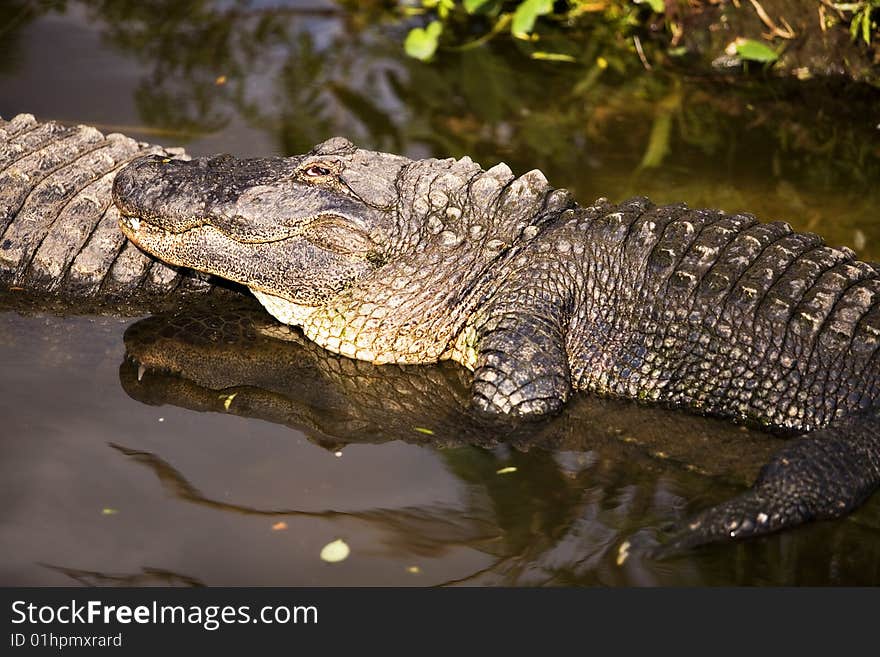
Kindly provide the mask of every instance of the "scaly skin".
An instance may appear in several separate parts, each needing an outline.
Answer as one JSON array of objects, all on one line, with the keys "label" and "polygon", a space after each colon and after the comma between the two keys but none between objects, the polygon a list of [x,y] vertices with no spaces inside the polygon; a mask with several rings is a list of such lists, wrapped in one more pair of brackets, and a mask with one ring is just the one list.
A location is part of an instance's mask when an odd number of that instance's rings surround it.
[{"label": "scaly skin", "polygon": [[94,128],[83,126],[64,126],[54,122],[38,123],[32,115],[21,114],[8,121],[0,120],[0,286],[49,297],[74,298],[91,302],[122,301],[128,309],[162,307],[160,301],[185,293],[200,293],[211,289],[202,276],[179,271],[146,254],[127,241],[118,228],[119,214],[111,199],[112,182],[119,169],[134,158],[149,154],[170,158],[186,157],[181,149],[167,149],[138,142],[118,134],[104,135]]},{"label": "scaly skin", "polygon": [[794,233],[786,223],[762,224],[750,216],[676,206],[657,207],[642,198],[615,205],[602,198],[589,207],[578,207],[564,190],[553,190],[537,170],[515,179],[505,164],[484,171],[469,160],[412,160],[363,150],[337,137],[304,156],[241,161],[225,158],[186,163],[141,159],[118,175],[113,191],[127,237],[163,260],[219,275],[250,287],[270,312],[283,321],[302,326],[306,336],[331,351],[376,363],[427,363],[450,358],[473,370],[472,403],[477,412],[493,417],[531,419],[558,412],[573,390],[665,403],[798,435],[764,467],[750,491],[693,519],[670,544],[671,549],[770,532],[816,518],[840,517],[863,501],[880,483],[880,422],[877,418],[880,284],[875,266],[855,260],[852,251],[827,247],[816,235]]},{"label": "scaly skin", "polygon": [[[859,504],[880,482],[880,428],[877,417],[878,271],[846,250],[826,247],[817,236],[796,234],[785,224],[760,224],[752,217],[676,206],[655,207],[642,198],[615,205],[601,199],[589,207],[578,207],[565,190],[554,190],[538,170],[516,178],[504,164],[485,171],[469,160],[416,160],[358,149],[342,138],[331,139],[302,157],[241,160],[226,156],[179,162],[164,152],[116,169],[144,147],[85,128],[64,128],[19,117],[2,125],[0,276],[7,285],[103,295],[158,285],[160,293],[177,289],[176,272],[144,259],[111,230],[117,214],[102,200],[110,180],[124,235],[158,259],[247,285],[276,318],[302,327],[305,335],[329,351],[376,363],[428,363],[451,358],[473,371],[472,406],[490,418],[533,419],[559,411],[573,390],[671,404],[800,436],[769,462],[749,492],[694,519],[672,543],[673,547],[765,533],[812,519],[840,516]],[[88,251],[98,256],[83,278],[79,267]]]}]

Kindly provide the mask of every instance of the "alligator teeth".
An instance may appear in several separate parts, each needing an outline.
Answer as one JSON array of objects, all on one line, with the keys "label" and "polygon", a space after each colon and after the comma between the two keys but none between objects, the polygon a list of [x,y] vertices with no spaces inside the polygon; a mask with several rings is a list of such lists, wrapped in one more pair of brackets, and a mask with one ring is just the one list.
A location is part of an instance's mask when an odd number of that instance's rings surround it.
[{"label": "alligator teeth", "polygon": [[138,368],[137,377],[138,382],[141,382],[146,371],[146,367],[142,364],[139,364]]}]

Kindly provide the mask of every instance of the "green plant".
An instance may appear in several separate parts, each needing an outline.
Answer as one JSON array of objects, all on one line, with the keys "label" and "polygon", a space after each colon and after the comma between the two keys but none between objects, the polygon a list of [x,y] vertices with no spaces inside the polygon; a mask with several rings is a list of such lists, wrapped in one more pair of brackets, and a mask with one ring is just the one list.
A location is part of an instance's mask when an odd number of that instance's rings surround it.
[{"label": "green plant", "polygon": [[853,40],[861,39],[865,44],[870,45],[872,41],[872,35],[878,30],[878,25],[873,13],[880,8],[880,0],[862,0],[858,2],[834,4],[833,7],[841,13],[851,13],[850,24],[850,32]]},{"label": "green plant", "polygon": [[[403,9],[404,16],[423,15],[431,18],[425,27],[413,27],[407,35],[404,45],[406,53],[410,56],[424,61],[433,58],[440,44],[441,35],[451,34],[448,39],[451,48],[466,49],[481,44],[507,30],[513,38],[533,43],[543,37],[538,34],[540,25],[572,28],[587,15],[600,16],[605,23],[612,24],[622,34],[628,34],[633,28],[641,25],[646,17],[665,14],[664,0],[568,0],[564,1],[544,0],[464,0],[457,2],[450,0],[422,0],[415,5],[406,4]],[[455,43],[455,33],[459,28],[487,24],[488,30],[482,37],[463,43]],[[576,57],[569,53],[537,49],[530,53],[531,58],[553,61],[576,62]]]}]

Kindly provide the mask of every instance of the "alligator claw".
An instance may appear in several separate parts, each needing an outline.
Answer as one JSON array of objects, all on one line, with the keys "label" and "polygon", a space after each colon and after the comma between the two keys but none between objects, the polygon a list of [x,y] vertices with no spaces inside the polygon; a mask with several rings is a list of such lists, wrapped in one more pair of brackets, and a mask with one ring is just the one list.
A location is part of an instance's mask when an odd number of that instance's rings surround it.
[{"label": "alligator claw", "polygon": [[662,559],[678,555],[688,550],[711,543],[755,537],[776,531],[786,525],[799,524],[808,520],[812,517],[805,509],[792,510],[786,515],[772,509],[774,505],[772,498],[759,489],[752,489],[732,499],[698,513],[687,521],[674,527],[672,536],[651,551],[651,557]]}]

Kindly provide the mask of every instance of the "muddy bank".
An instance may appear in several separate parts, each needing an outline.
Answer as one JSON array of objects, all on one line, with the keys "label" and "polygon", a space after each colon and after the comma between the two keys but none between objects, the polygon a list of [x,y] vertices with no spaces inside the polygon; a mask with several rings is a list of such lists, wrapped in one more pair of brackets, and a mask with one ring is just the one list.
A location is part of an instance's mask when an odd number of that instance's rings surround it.
[{"label": "muddy bank", "polygon": [[[773,75],[803,79],[818,77],[842,77],[876,86],[880,85],[880,55],[877,48],[876,20],[865,33],[858,17],[854,36],[851,30],[855,12],[839,11],[833,4],[814,0],[739,0],[734,2],[703,2],[683,10],[671,7],[667,15],[667,25],[680,25],[680,32],[674,27],[668,30],[670,48],[684,47],[692,64],[717,70],[765,69],[761,63],[745,61],[731,45],[742,39],[752,40],[766,45],[778,54],[777,60],[765,66]],[[864,39],[867,33],[870,44]]]}]

